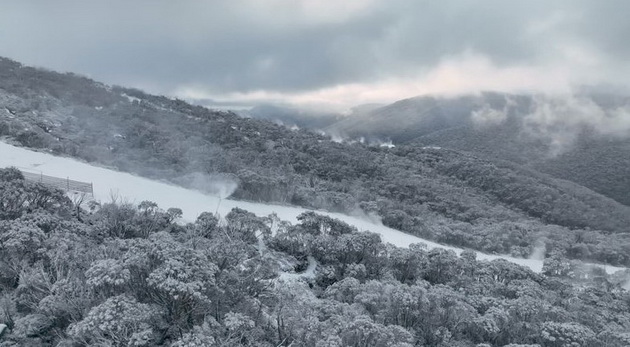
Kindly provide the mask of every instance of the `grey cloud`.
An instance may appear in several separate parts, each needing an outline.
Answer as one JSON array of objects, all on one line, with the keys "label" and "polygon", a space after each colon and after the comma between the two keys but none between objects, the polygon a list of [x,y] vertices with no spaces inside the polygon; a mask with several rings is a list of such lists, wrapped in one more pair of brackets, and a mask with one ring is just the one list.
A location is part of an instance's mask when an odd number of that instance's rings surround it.
[{"label": "grey cloud", "polygon": [[614,58],[621,59],[628,61],[630,58],[630,45],[628,39],[630,32],[630,21],[628,21],[628,15],[630,12],[630,2],[622,0],[596,1],[588,1],[582,0],[578,3],[581,5],[581,16],[575,25],[575,35],[584,39],[604,53]]},{"label": "grey cloud", "polygon": [[[623,1],[504,1],[496,0],[480,2],[395,0],[378,2],[340,21],[317,21],[291,7],[262,6],[252,1],[104,1],[11,1],[4,3],[0,18],[0,54],[31,64],[87,74],[104,82],[144,87],[156,92],[168,93],[180,85],[195,85],[216,93],[242,92],[261,90],[286,92],[305,91],[347,83],[362,83],[430,70],[444,58],[470,50],[486,56],[500,66],[543,64],[548,57],[548,50],[561,43],[582,43],[624,67],[630,51],[626,37],[630,29],[625,14],[630,12],[630,3]],[[537,32],[531,27],[557,17],[557,21]]]}]

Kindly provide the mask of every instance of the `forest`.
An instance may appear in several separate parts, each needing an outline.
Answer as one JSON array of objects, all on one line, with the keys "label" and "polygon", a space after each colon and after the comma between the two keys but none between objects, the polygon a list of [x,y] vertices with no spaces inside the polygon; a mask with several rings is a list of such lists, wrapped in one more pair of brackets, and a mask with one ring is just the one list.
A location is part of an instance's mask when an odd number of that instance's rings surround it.
[{"label": "forest", "polygon": [[[192,223],[182,223],[178,207],[161,208],[148,200],[136,205],[119,202],[83,205],[72,201],[62,191],[25,181],[17,169],[0,169],[0,323],[6,327],[0,337],[0,346],[379,346],[403,347],[418,346],[547,346],[628,346],[630,342],[630,293],[620,287],[623,280],[619,275],[608,276],[602,269],[585,267],[557,256],[546,260],[542,275],[506,261],[477,261],[473,252],[456,253],[439,249],[429,251],[420,243],[405,249],[382,243],[378,234],[357,231],[346,223],[311,212],[304,213],[294,226],[273,216],[258,216],[238,208],[223,217],[204,212]],[[314,263],[316,272],[302,272]]]},{"label": "forest", "polygon": [[[365,138],[367,142],[387,139],[396,145],[408,145],[447,148],[472,154],[482,158],[512,162],[549,175],[577,183],[626,205],[630,205],[630,135],[623,125],[630,109],[630,97],[627,91],[599,91],[595,88],[578,88],[570,95],[559,95],[521,92],[517,93],[493,92],[447,97],[426,95],[400,100],[389,105],[374,109],[358,117],[347,117],[325,127],[330,132],[344,135],[348,138]],[[619,119],[619,131],[615,132],[605,126]]]},{"label": "forest", "polygon": [[527,257],[542,244],[546,255],[617,265],[630,265],[630,208],[575,183],[557,179],[512,162],[485,159],[466,152],[410,144],[388,148],[359,143],[338,143],[319,133],[307,130],[294,130],[266,121],[240,117],[230,112],[214,111],[179,100],[150,95],[138,90],[108,86],[74,74],[62,74],[28,67],[7,59],[0,59],[0,122],[0,135],[3,139],[29,148],[48,151],[156,179],[166,180],[179,185],[212,193],[212,181],[218,179],[230,181],[238,187],[232,196],[236,199],[297,205],[308,208],[377,216],[387,226],[439,242],[493,253]]}]

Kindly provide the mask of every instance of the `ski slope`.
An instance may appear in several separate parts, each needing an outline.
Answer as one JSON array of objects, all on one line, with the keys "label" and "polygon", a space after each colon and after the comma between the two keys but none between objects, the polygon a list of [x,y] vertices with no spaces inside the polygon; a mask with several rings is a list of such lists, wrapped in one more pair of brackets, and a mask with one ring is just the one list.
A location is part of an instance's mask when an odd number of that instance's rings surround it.
[{"label": "ski slope", "polygon": [[[184,221],[194,221],[199,214],[205,211],[216,212],[224,216],[235,206],[254,213],[259,216],[265,216],[274,213],[281,219],[295,223],[298,215],[308,210],[303,208],[223,199],[166,183],[147,179],[126,173],[91,165],[72,159],[34,151],[0,142],[0,167],[14,166],[22,170],[81,181],[94,183],[94,200],[108,203],[114,196],[123,201],[137,204],[145,200],[153,201],[163,209],[177,207],[182,209]],[[401,247],[406,247],[414,243],[425,243],[429,249],[436,248],[450,249],[459,254],[463,249],[439,244],[386,227],[370,220],[336,213],[317,211],[319,213],[342,220],[362,231],[370,231],[380,234],[383,241]],[[542,270],[543,261],[539,259],[525,259],[499,255],[491,255],[477,252],[477,259],[482,260],[504,259],[511,262],[528,267],[539,274]],[[622,268],[604,266],[607,272],[612,273]]]}]

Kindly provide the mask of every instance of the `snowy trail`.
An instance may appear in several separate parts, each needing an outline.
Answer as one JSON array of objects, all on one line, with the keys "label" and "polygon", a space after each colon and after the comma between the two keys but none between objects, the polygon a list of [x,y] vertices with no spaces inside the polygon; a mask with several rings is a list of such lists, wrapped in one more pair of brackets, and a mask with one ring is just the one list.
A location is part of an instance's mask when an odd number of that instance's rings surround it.
[{"label": "snowy trail", "polygon": [[[227,199],[220,200],[219,197],[207,195],[203,193],[113,170],[94,166],[68,158],[58,157],[45,153],[37,152],[0,142],[0,167],[16,166],[20,169],[38,173],[92,183],[94,184],[94,196],[97,201],[110,202],[112,196],[117,196],[126,201],[137,204],[144,200],[154,201],[163,209],[178,207],[183,210],[183,220],[194,221],[199,214],[205,211],[214,212],[218,209],[219,214],[224,216],[235,206],[262,216],[276,213],[280,219],[295,223],[298,215],[307,210],[302,208],[286,206],[239,201]],[[429,249],[436,248],[450,249],[459,254],[463,249],[439,244],[386,227],[368,220],[336,213],[318,211],[316,212],[340,219],[362,231],[368,230],[380,234],[383,241],[388,242],[400,247],[406,247],[414,243],[425,243]],[[536,272],[542,272],[543,260],[515,258],[501,255],[491,255],[477,252],[477,259],[484,260],[504,259],[514,263],[528,267]],[[622,268],[604,266],[607,272],[612,273]]]}]

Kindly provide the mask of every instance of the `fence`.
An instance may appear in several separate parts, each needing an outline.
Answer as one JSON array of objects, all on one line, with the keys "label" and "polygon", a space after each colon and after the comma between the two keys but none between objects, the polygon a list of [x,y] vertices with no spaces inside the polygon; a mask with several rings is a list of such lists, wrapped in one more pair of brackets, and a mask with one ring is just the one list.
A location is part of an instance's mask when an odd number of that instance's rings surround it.
[{"label": "fence", "polygon": [[35,173],[21,171],[25,179],[29,181],[37,182],[66,191],[86,193],[92,195],[93,195],[93,184],[91,183],[83,182],[72,180],[68,178],[61,178]]}]

